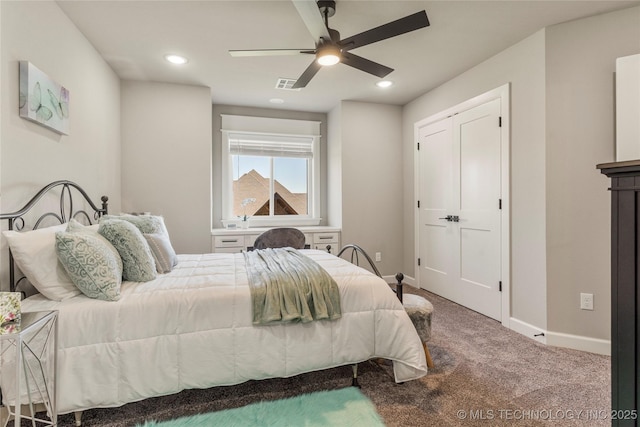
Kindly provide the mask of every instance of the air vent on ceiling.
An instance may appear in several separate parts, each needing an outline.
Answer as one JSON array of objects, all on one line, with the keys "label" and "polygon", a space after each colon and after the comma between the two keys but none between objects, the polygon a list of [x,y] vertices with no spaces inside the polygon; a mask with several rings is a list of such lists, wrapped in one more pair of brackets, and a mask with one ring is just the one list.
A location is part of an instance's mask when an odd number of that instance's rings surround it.
[{"label": "air vent on ceiling", "polygon": [[295,79],[279,78],[277,81],[275,88],[277,89],[286,90],[293,90],[298,91],[301,89],[299,88],[293,89],[293,85],[295,84],[297,80]]}]

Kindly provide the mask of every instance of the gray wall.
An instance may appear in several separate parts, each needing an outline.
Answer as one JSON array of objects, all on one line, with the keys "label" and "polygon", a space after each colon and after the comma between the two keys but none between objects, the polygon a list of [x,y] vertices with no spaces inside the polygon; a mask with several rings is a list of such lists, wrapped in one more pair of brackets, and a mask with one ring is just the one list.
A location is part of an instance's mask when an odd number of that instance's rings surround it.
[{"label": "gray wall", "polygon": [[340,106],[331,113],[330,117],[339,116],[339,130],[335,129],[339,135],[337,141],[330,141],[332,152],[331,160],[340,164],[340,181],[335,183],[341,187],[339,191],[332,189],[332,194],[340,194],[338,202],[342,209],[342,245],[352,243],[361,246],[373,259],[376,252],[381,252],[382,261],[376,265],[383,275],[392,275],[403,269],[402,226],[403,225],[402,208],[403,201],[402,196],[403,181],[402,168],[402,108],[397,106],[349,101],[343,101]]},{"label": "gray wall", "polygon": [[207,253],[211,251],[211,110],[210,91],[208,87],[148,82],[122,81],[122,209],[127,212],[150,212],[164,216],[176,253]]},{"label": "gray wall", "polygon": [[[0,107],[2,112],[0,126],[0,195],[0,210],[7,213],[23,206],[37,190],[54,180],[69,179],[83,186],[94,200],[99,201],[100,195],[109,195],[111,211],[120,211],[120,81],[103,59],[54,2],[4,2],[0,3],[1,16],[0,31],[1,48],[0,59]],[[19,117],[18,111],[19,81],[19,60],[29,61],[70,91],[70,135],[60,135],[48,129]],[[4,271],[7,267],[4,254],[7,246],[2,238],[3,253],[1,262]],[[9,287],[7,281],[2,280],[3,288]]]},{"label": "gray wall", "polygon": [[327,175],[327,193],[328,215],[328,223],[337,227],[342,227],[342,213],[343,209],[342,202],[342,162],[341,158],[342,146],[342,138],[341,134],[342,120],[342,107],[340,104],[328,113]]},{"label": "gray wall", "polygon": [[[321,198],[323,202],[327,200],[327,114],[323,113],[318,113],[271,109],[224,105],[213,105],[212,126],[212,132],[213,150],[212,154],[213,202],[212,220],[213,228],[222,228],[221,218],[222,214],[221,200],[222,188],[221,163],[222,138],[221,133],[221,115],[224,114],[301,120],[321,121],[320,131],[321,135],[320,143],[321,149],[321,170],[322,180],[320,184]],[[322,225],[336,225],[327,221],[327,203],[322,203],[321,208]]]},{"label": "gray wall", "polygon": [[[640,7],[620,11],[557,25],[544,29],[405,106],[403,114],[405,181],[405,268],[413,270],[414,251],[413,224],[415,210],[413,206],[413,125],[416,121],[505,83],[511,83],[512,132],[511,139],[511,321],[548,331],[547,343],[571,345],[572,340],[595,341],[599,350],[605,348],[610,335],[610,268],[609,199],[607,179],[595,169],[595,164],[614,160],[614,80],[615,58],[640,52]],[[579,310],[579,292],[594,293],[595,311]]]},{"label": "gray wall", "polygon": [[[610,207],[609,180],[595,169],[595,164],[614,161],[615,133],[615,96],[614,75],[616,58],[640,52],[640,7],[638,7],[553,26],[547,29],[546,50],[546,124],[546,187],[548,330],[605,339],[610,338]],[[579,309],[579,296],[581,292],[594,293],[594,312]]]},{"label": "gray wall", "polygon": [[404,180],[405,232],[404,236],[405,270],[413,275],[415,270],[414,229],[415,212],[414,179],[414,156],[415,152],[414,123],[422,119],[507,83],[511,85],[511,304],[512,316],[527,324],[546,329],[546,303],[545,180],[545,32],[542,30],[406,105],[403,111],[403,145],[405,176]]}]

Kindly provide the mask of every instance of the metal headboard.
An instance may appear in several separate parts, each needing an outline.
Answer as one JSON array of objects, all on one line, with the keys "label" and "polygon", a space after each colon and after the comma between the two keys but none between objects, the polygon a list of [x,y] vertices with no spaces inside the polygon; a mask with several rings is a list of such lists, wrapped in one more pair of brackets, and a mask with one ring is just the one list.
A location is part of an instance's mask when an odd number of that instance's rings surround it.
[{"label": "metal headboard", "polygon": [[[43,188],[29,200],[25,206],[16,212],[0,214],[0,220],[8,220],[8,230],[22,231],[26,225],[24,215],[28,213],[47,193],[61,186],[60,195],[60,202],[59,211],[53,212],[47,212],[37,217],[33,225],[30,229],[36,229],[41,225],[42,221],[48,218],[53,218],[61,224],[67,222],[72,218],[82,218],[90,224],[94,221],[98,221],[101,216],[108,214],[108,196],[101,196],[101,208],[97,207],[92,201],[84,190],[77,184],[71,181],[65,180],[61,180],[50,183]],[[16,281],[14,260],[10,248],[9,251],[9,265],[10,287],[11,292],[16,291],[20,283],[26,277],[20,277]],[[83,209],[74,210],[74,208],[72,188],[76,190],[84,199],[93,211],[92,216]]]}]

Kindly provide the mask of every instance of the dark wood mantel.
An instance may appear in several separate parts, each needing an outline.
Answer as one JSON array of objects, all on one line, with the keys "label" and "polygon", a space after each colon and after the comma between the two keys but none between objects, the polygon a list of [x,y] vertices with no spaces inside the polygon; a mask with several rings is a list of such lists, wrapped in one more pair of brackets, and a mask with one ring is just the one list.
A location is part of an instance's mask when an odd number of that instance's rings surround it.
[{"label": "dark wood mantel", "polygon": [[598,164],[597,168],[611,179],[611,305],[611,336],[612,426],[637,426],[640,406],[640,367],[639,363],[640,337],[639,315],[640,311],[640,274],[639,270],[640,248],[640,199],[638,195],[640,191],[640,160]]}]

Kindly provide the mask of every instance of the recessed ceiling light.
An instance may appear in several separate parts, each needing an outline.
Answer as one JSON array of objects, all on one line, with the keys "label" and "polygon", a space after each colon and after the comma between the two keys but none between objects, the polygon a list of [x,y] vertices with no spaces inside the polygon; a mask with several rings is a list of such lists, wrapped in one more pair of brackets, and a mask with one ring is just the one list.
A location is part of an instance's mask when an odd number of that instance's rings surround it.
[{"label": "recessed ceiling light", "polygon": [[188,62],[187,58],[184,57],[179,55],[171,54],[167,54],[164,58],[169,62],[180,65]]},{"label": "recessed ceiling light", "polygon": [[269,100],[270,103],[277,104],[283,104],[284,102],[284,100],[279,98],[273,98]]},{"label": "recessed ceiling light", "polygon": [[393,82],[388,80],[384,80],[376,83],[377,86],[382,88],[386,88],[391,86],[393,83]]}]

